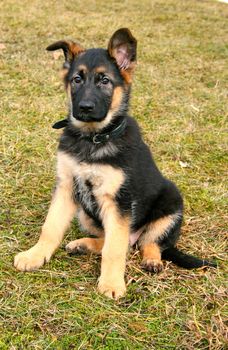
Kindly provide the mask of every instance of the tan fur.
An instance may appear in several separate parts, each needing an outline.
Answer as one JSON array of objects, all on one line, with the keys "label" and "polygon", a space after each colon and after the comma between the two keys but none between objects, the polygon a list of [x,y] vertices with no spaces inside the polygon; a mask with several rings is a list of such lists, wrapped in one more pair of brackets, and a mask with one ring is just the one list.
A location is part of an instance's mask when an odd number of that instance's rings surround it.
[{"label": "tan fur", "polygon": [[159,272],[163,270],[163,265],[161,259],[161,252],[159,246],[154,242],[158,239],[165,235],[175,223],[175,222],[179,215],[177,214],[170,215],[159,219],[149,224],[145,229],[142,235],[139,239],[139,245],[142,256],[142,266],[147,270],[155,272]]},{"label": "tan fur", "polygon": [[121,169],[116,169],[109,165],[80,163],[63,152],[59,152],[57,157],[61,159],[61,163],[67,171],[73,173],[73,176],[77,177],[78,176],[85,181],[88,180],[93,184],[93,193],[101,209],[101,218],[104,226],[105,234],[105,241],[102,253],[101,276],[99,280],[99,287],[100,292],[111,297],[113,296],[117,298],[125,294],[125,286],[124,277],[127,248],[128,250],[130,226],[129,219],[121,217],[115,202],[115,195],[123,183],[125,178],[124,174]]},{"label": "tan fur", "polygon": [[[119,86],[117,86],[114,90],[113,92],[112,101],[110,109],[107,114],[106,118],[103,121],[99,122],[92,122],[88,123],[86,122],[80,121],[74,118],[72,114],[70,116],[71,120],[73,124],[74,125],[79,128],[85,132],[98,131],[106,127],[111,121],[115,114],[118,110],[122,100],[123,94],[123,88]],[[72,104],[71,99],[71,94],[69,90],[68,91],[68,96],[70,100],[70,105]],[[70,89],[70,85],[68,85],[68,89]]]},{"label": "tan fur", "polygon": [[102,252],[101,274],[99,279],[98,290],[103,294],[109,297],[117,299],[125,294],[126,289],[124,279],[126,260],[127,250],[128,250],[130,226],[129,219],[127,218],[120,217],[116,205],[113,200],[106,197],[103,204],[103,219],[105,230],[105,239],[104,246]]},{"label": "tan fur", "polygon": [[124,175],[122,170],[114,168],[110,165],[105,165],[98,163],[88,164],[84,162],[79,162],[71,157],[67,154],[63,152],[58,152],[58,163],[65,169],[65,173],[68,173],[75,177],[79,177],[85,181],[88,180],[92,183],[93,187],[93,192],[96,198],[104,195],[108,195],[114,198],[117,191],[124,181]]},{"label": "tan fur", "polygon": [[78,66],[78,71],[80,71],[78,72],[83,71],[83,73],[84,73],[88,72],[88,69],[86,65],[82,64]]},{"label": "tan fur", "polygon": [[87,237],[79,239],[70,242],[66,245],[66,249],[68,252],[75,253],[83,251],[86,253],[90,252],[93,253],[97,254],[101,254],[104,243],[104,238],[92,238]]},{"label": "tan fur", "polygon": [[[65,78],[69,70],[68,68],[63,68],[60,72],[60,78],[63,80],[65,80]],[[79,71],[84,71],[82,72],[86,73],[88,69],[87,68],[85,65],[79,65]],[[67,89],[66,87],[68,98],[70,95],[70,82],[67,86]]]},{"label": "tan fur", "polygon": [[103,73],[109,77],[110,79],[114,80],[115,78],[113,74],[109,71],[108,72],[108,68],[107,67],[102,65],[102,66],[97,67],[93,70],[97,73]]},{"label": "tan fur", "polygon": [[178,213],[176,214],[167,216],[150,223],[147,227],[145,232],[144,233],[140,238],[139,243],[141,245],[143,245],[155,242],[158,238],[160,238],[168,232],[168,231],[175,223],[175,221],[178,217]]},{"label": "tan fur", "polygon": [[155,243],[149,243],[151,244],[144,245],[141,251],[143,259],[144,260],[148,260],[148,259],[152,260],[156,260],[160,261],[161,259],[161,254],[159,246]]},{"label": "tan fur", "polygon": [[98,67],[97,67],[93,70],[97,73],[106,73],[107,72],[107,68],[104,66],[100,66]]},{"label": "tan fur", "polygon": [[163,268],[163,264],[161,260],[161,252],[159,246],[155,243],[149,243],[149,244],[142,245],[140,250],[142,255],[142,266],[143,268],[152,272],[161,272]]},{"label": "tan fur", "polygon": [[161,272],[163,268],[163,264],[161,260],[161,252],[156,240],[164,236],[171,228],[174,224],[179,215],[178,213],[175,214],[166,216],[155,221],[150,223],[147,227],[145,227],[144,231],[139,239],[139,245],[142,257],[142,267],[147,270],[153,272]]},{"label": "tan fur", "polygon": [[78,212],[77,217],[82,228],[84,230],[88,233],[94,235],[95,235],[99,237],[104,236],[104,234],[103,230],[98,228],[93,224],[93,220],[88,216],[82,208],[80,208]]},{"label": "tan fur", "polygon": [[93,191],[101,209],[101,216],[105,231],[105,240],[102,252],[101,274],[98,286],[99,291],[109,297],[118,298],[124,295],[126,289],[124,279],[126,256],[129,242],[130,226],[129,219],[125,217],[121,217],[115,201],[115,196],[124,181],[124,177],[122,171],[116,171],[115,177],[110,172],[111,169],[106,168],[106,173],[109,179],[113,179],[107,185],[106,190],[100,189]]},{"label": "tan fur", "polygon": [[40,238],[36,245],[27,251],[19,253],[15,258],[14,264],[17,269],[23,271],[28,271],[36,269],[42,266],[45,262],[49,261],[54,252],[58,247],[63,239],[64,233],[68,227],[76,211],[77,207],[72,198],[73,178],[68,169],[62,166],[61,159],[59,159],[57,169],[58,180],[57,187],[50,206],[47,217],[43,226]]},{"label": "tan fur", "polygon": [[[15,266],[20,270],[31,270],[40,267],[44,262],[49,260],[51,256],[62,240],[64,233],[76,211],[76,206],[72,199],[73,177],[79,177],[84,181],[89,180],[93,185],[93,193],[101,209],[101,218],[104,226],[105,234],[105,239],[102,253],[101,276],[100,276],[98,288],[100,292],[110,297],[118,298],[124,295],[126,289],[124,279],[125,266],[129,240],[130,226],[129,219],[120,215],[115,201],[115,197],[117,192],[123,183],[125,178],[124,174],[121,169],[116,169],[109,165],[79,163],[64,152],[58,152],[57,172],[58,176],[58,183],[56,192],[54,197],[38,243],[29,251],[19,254],[15,259]],[[89,239],[84,239],[81,242],[85,243],[89,250],[99,253],[103,244],[102,238],[94,242]],[[71,243],[74,245],[79,243],[77,242]],[[88,226],[88,219],[85,224]],[[84,216],[84,224],[86,217]]]},{"label": "tan fur", "polygon": [[120,71],[121,74],[124,79],[126,84],[128,85],[132,83],[133,77],[134,72],[136,67],[136,63],[131,63],[131,66],[127,69],[126,70],[122,69]]},{"label": "tan fur", "polygon": [[85,49],[79,44],[75,42],[71,41],[67,41],[68,46],[69,50],[70,57],[72,60],[74,56],[76,56],[85,51]]},{"label": "tan fur", "polygon": [[123,88],[121,86],[117,86],[114,90],[113,93],[111,106],[110,111],[113,113],[117,112],[119,109],[120,105],[122,101],[123,93]]}]

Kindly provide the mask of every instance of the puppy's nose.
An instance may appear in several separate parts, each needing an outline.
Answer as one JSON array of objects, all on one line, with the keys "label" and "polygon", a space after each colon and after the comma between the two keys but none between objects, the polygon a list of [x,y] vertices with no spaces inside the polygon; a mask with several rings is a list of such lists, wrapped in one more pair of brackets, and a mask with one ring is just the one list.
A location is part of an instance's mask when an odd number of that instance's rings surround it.
[{"label": "puppy's nose", "polygon": [[80,111],[83,112],[92,112],[94,110],[95,106],[94,102],[90,101],[81,101],[79,104]]}]

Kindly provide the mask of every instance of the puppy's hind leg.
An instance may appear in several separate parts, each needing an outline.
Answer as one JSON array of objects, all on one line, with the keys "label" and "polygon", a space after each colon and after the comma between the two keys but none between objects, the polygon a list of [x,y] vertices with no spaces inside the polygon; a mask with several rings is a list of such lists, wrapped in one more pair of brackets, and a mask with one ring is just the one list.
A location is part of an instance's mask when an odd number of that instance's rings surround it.
[{"label": "puppy's hind leg", "polygon": [[161,253],[159,245],[155,243],[147,243],[143,245],[142,245],[140,249],[142,256],[142,262],[141,264],[142,268],[150,272],[158,273],[162,271],[163,269],[163,264],[161,258]]},{"label": "puppy's hind leg", "polygon": [[147,227],[145,231],[139,240],[139,247],[141,252],[142,258],[142,268],[148,271],[157,273],[163,271],[163,264],[161,258],[161,253],[164,248],[161,243],[165,238],[173,245],[176,239],[174,235],[175,233],[175,228],[180,218],[179,214],[173,214],[171,215],[165,216],[156,220],[151,222]]}]

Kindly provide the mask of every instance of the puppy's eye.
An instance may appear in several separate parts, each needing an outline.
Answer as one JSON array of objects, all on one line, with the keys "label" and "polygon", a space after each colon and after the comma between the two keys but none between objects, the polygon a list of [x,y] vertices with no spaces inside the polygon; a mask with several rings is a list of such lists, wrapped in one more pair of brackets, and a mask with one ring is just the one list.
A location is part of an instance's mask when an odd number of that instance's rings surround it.
[{"label": "puppy's eye", "polygon": [[110,80],[108,77],[104,76],[103,76],[101,80],[101,83],[103,84],[107,84],[111,81]]},{"label": "puppy's eye", "polygon": [[82,79],[83,78],[79,75],[76,75],[73,79],[74,82],[77,83],[81,83]]}]

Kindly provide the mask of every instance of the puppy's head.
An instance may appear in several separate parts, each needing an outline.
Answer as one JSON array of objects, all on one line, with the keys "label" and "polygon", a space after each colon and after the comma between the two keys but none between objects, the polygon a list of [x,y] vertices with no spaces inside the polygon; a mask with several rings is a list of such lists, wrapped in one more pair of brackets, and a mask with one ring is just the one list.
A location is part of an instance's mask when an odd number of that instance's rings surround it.
[{"label": "puppy's head", "polygon": [[127,110],[130,85],[131,85],[133,72],[136,64],[136,52],[137,42],[128,29],[123,28],[116,31],[110,39],[107,50],[103,49],[91,49],[85,50],[77,43],[70,41],[59,41],[47,47],[47,50],[51,51],[59,49],[63,50],[65,58],[65,62],[63,66],[65,73],[65,82],[70,100],[70,114],[71,122],[77,127],[87,130],[98,130],[107,126],[114,118]]}]

